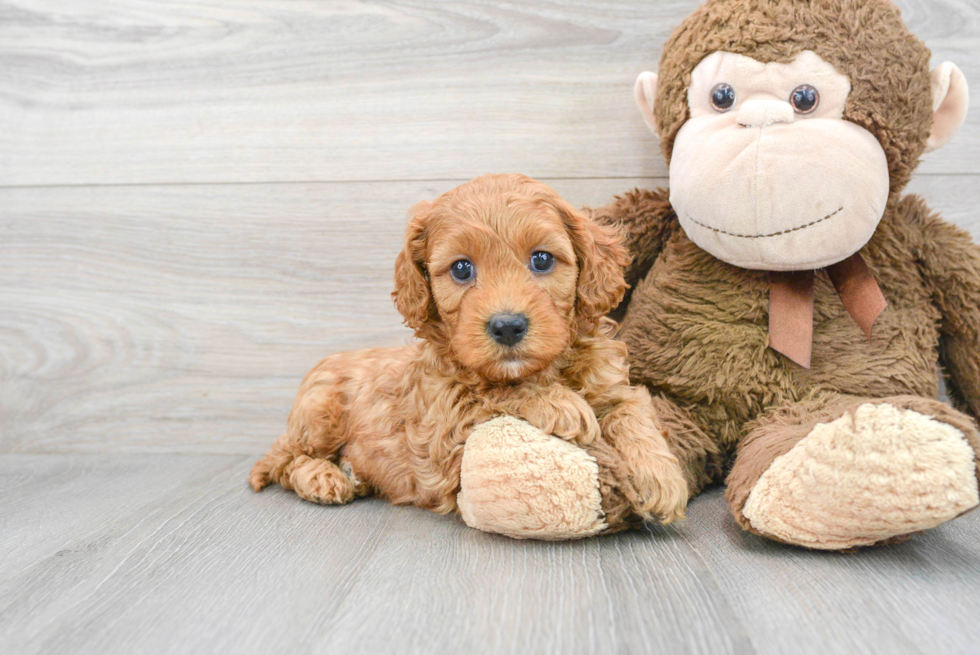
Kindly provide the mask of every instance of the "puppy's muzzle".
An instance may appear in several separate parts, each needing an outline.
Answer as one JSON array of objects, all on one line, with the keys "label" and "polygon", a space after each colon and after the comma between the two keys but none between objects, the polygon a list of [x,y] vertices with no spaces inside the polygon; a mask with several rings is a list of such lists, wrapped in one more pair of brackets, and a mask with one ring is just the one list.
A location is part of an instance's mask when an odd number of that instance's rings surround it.
[{"label": "puppy's muzzle", "polygon": [[493,316],[487,321],[486,328],[488,333],[494,341],[505,346],[511,347],[517,344],[525,337],[528,327],[528,321],[526,316],[522,314],[498,314]]}]

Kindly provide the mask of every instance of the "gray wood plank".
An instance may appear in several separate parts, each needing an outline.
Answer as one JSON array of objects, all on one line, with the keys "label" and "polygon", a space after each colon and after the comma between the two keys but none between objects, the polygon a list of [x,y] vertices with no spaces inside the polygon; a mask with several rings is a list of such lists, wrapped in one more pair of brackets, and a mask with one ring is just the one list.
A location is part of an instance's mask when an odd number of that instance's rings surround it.
[{"label": "gray wood plank", "polygon": [[[0,185],[280,181],[312,181],[469,178],[486,172],[521,170],[537,177],[658,177],[666,172],[656,144],[633,107],[631,88],[637,73],[657,66],[661,46],[676,24],[698,4],[697,0],[588,2],[396,2],[284,3],[273,0],[198,0],[182,3],[79,0],[4,0],[0,12]],[[970,0],[899,0],[910,26],[934,51],[934,63],[954,59],[977,88],[980,77],[980,6]],[[980,115],[975,112],[951,146],[925,159],[924,173],[980,172]]]},{"label": "gray wood plank", "polygon": [[661,652],[678,653],[969,653],[980,636],[973,615],[980,599],[980,514],[970,514],[899,546],[841,554],[813,553],[772,543],[739,531],[716,488],[693,501],[686,524],[559,544],[516,541],[468,529],[457,519],[367,499],[341,507],[318,507],[275,488],[255,495],[244,484],[251,458],[232,456],[96,455],[0,455],[0,514],[3,530],[0,565],[0,640],[6,652],[51,654],[228,652],[365,653]]},{"label": "gray wood plank", "polygon": [[[457,183],[440,183],[122,187],[0,190],[0,435],[0,450],[41,452],[62,449],[142,451],[252,452],[267,447],[280,431],[300,378],[329,352],[405,342],[410,338],[390,300],[393,261],[401,245],[407,209],[419,200],[434,197]],[[602,203],[625,186],[622,181],[572,181],[556,183],[575,202]]]},{"label": "gray wood plank", "polygon": [[[457,184],[453,181],[415,183],[119,187],[0,190],[0,452],[84,451],[253,453],[266,448],[280,431],[300,379],[316,361],[330,352],[405,342],[409,337],[390,301],[392,264],[401,244],[405,212],[418,200],[433,197]],[[912,189],[925,192],[933,206],[980,237],[980,180],[975,176],[918,177]],[[556,189],[576,204],[601,204],[628,188],[662,185],[663,179],[551,180]]]},{"label": "gray wood plank", "polygon": [[980,514],[974,512],[916,537],[905,544],[846,553],[825,553],[784,546],[741,531],[730,516],[720,490],[712,490],[693,503],[684,532],[709,569],[740,622],[748,628],[759,653],[877,654],[882,653],[976,653],[980,632],[975,612],[980,602]]},{"label": "gray wood plank", "polygon": [[[312,505],[280,490],[254,495],[245,482],[252,458],[228,457],[41,455],[27,461],[35,492],[34,507],[50,511],[62,502],[61,477],[66,469],[86,468],[89,488],[77,490],[79,526],[70,532],[53,517],[42,519],[28,532],[13,521],[11,539],[22,533],[41,532],[45,547],[33,547],[33,562],[0,563],[0,639],[6,653],[89,653],[288,652],[289,645],[303,646],[303,630],[316,629],[320,610],[340,600],[389,529],[389,519],[397,509],[379,502],[361,503],[354,512]],[[0,469],[21,470],[28,455],[0,456]],[[114,498],[97,487],[117,488],[122,498]],[[126,478],[145,474],[142,486]],[[115,514],[123,500],[129,512]],[[8,511],[7,498],[0,505]]]},{"label": "gray wood plank", "polygon": [[[208,483],[245,458],[241,456],[168,456],[129,458],[109,455],[79,456],[54,456],[22,454],[0,456],[0,581],[41,559],[70,561],[81,553],[103,549],[126,535],[113,529],[121,524],[128,531],[139,529],[139,524],[150,521],[162,502],[168,505],[167,512],[175,505],[188,500],[185,488]],[[6,599],[0,599],[1,608]]]},{"label": "gray wood plank", "polygon": [[[458,522],[433,524],[429,516],[420,512],[400,518],[388,541],[380,547],[333,618],[332,630],[321,633],[318,647],[321,652],[352,651],[365,654],[391,652],[610,653],[752,653],[747,627],[733,620],[733,610],[718,591],[713,576],[682,535],[669,528],[657,528],[572,543],[522,542],[476,532]],[[417,534],[429,535],[425,540],[411,538]]]}]

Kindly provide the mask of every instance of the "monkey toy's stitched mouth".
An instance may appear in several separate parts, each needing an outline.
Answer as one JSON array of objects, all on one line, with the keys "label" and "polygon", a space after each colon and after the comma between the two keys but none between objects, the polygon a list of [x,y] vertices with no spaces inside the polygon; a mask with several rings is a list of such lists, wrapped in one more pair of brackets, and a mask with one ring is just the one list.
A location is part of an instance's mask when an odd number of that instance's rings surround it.
[{"label": "monkey toy's stitched mouth", "polygon": [[843,211],[844,207],[842,206],[833,212],[821,218],[802,225],[771,233],[750,235],[751,234],[740,234],[731,232],[718,228],[707,225],[695,219],[689,215],[687,216],[688,220],[697,225],[721,234],[738,238],[751,239],[768,238],[803,230],[828,220]]}]

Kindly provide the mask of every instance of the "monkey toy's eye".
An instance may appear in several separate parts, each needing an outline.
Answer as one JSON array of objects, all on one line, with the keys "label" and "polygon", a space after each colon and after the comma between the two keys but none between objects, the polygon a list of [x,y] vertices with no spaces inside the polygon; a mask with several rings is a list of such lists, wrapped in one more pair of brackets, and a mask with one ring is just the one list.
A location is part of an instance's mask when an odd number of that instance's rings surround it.
[{"label": "monkey toy's eye", "polygon": [[474,268],[471,262],[466,259],[460,259],[452,264],[450,268],[450,274],[452,278],[458,282],[468,282],[474,277]]},{"label": "monkey toy's eye", "polygon": [[792,93],[790,97],[790,103],[798,114],[808,114],[814,111],[819,103],[819,93],[813,86],[805,84],[797,87]]},{"label": "monkey toy's eye", "polygon": [[734,88],[730,85],[726,83],[721,83],[712,88],[710,99],[712,107],[719,112],[727,112],[734,104],[736,100],[736,96]]},{"label": "monkey toy's eye", "polygon": [[543,251],[537,251],[532,254],[530,261],[530,267],[532,271],[539,273],[544,273],[549,271],[554,267],[555,261],[554,256],[550,253]]}]

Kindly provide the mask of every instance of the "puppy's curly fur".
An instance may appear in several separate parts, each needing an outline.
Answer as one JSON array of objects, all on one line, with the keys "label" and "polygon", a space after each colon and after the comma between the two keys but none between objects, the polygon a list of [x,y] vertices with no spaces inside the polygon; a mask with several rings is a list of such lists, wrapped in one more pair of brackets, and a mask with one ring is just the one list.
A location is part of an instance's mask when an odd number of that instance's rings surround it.
[{"label": "puppy's curly fur", "polygon": [[[610,338],[606,313],[620,302],[626,290],[622,269],[629,258],[615,231],[592,222],[544,184],[520,175],[482,176],[412,210],[404,249],[396,259],[394,302],[419,339],[410,346],[335,354],[321,361],[304,379],[288,420],[287,430],[251,471],[250,482],[256,492],[273,481],[316,503],[345,503],[360,495],[375,493],[394,503],[416,505],[442,513],[455,511],[464,443],[473,427],[498,415],[511,415],[593,452],[616,479],[602,486],[604,509],[633,517],[668,522],[683,515],[688,493],[676,459],[669,451],[646,389],[629,387],[625,345]],[[513,347],[494,342],[487,330],[488,319],[501,313],[525,315],[528,326],[524,338]],[[554,266],[546,273],[533,272],[528,261],[538,250],[553,254]],[[475,274],[463,283],[452,277],[450,267],[464,257],[473,263]]]}]

